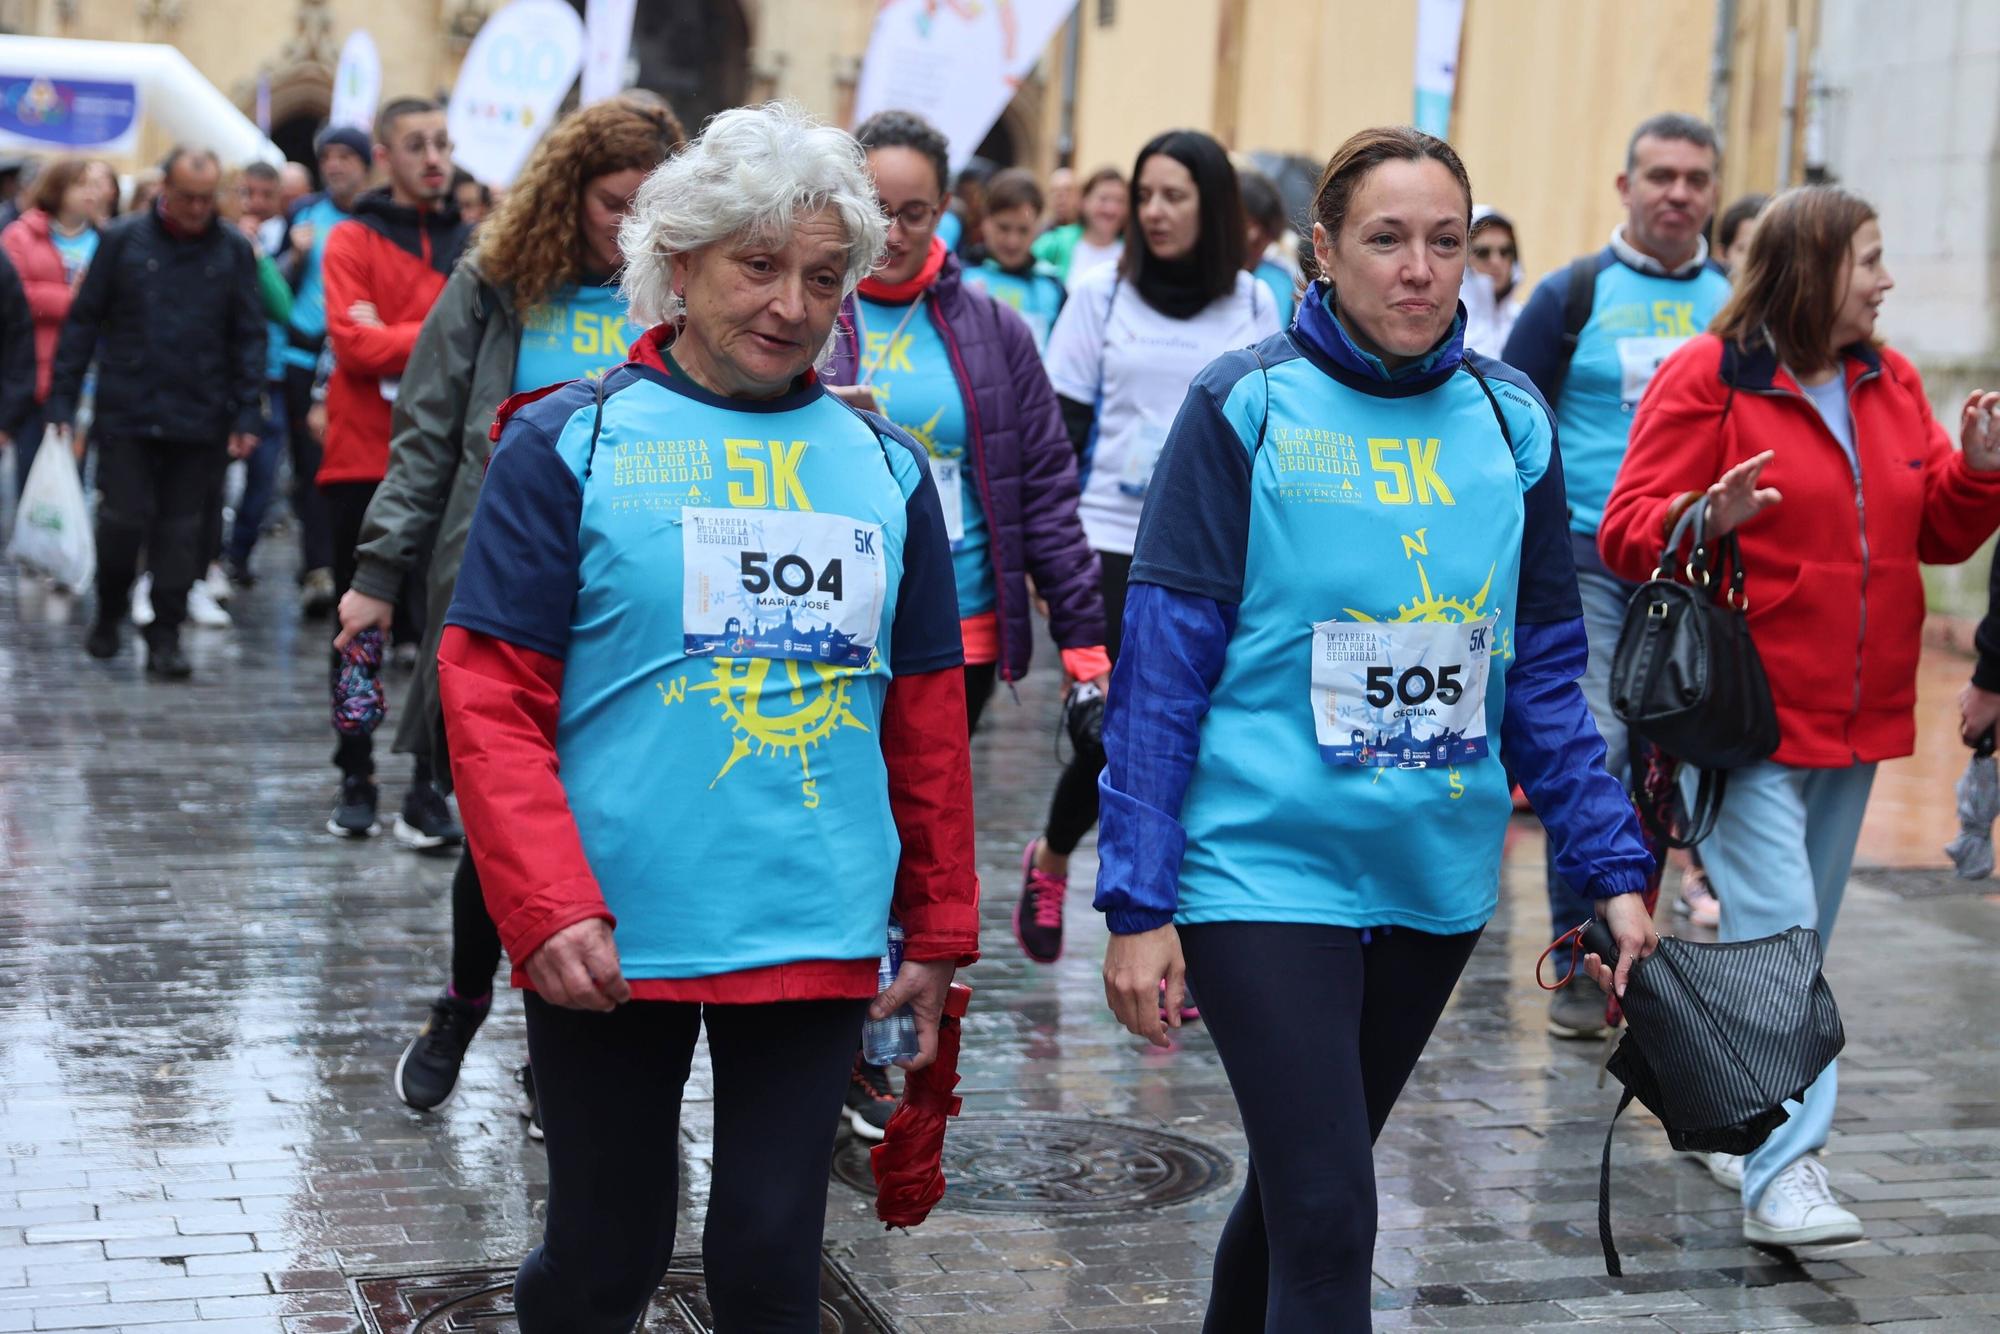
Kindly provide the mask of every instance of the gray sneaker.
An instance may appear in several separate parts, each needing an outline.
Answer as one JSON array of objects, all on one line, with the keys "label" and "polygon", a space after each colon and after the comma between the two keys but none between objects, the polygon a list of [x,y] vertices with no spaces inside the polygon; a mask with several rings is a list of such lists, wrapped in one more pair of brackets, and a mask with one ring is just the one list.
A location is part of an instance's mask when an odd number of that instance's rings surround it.
[{"label": "gray sneaker", "polygon": [[1547,1031],[1555,1037],[1568,1040],[1584,1040],[1601,1038],[1610,1031],[1607,1015],[1607,998],[1595,983],[1579,973],[1571,984],[1551,994]]}]

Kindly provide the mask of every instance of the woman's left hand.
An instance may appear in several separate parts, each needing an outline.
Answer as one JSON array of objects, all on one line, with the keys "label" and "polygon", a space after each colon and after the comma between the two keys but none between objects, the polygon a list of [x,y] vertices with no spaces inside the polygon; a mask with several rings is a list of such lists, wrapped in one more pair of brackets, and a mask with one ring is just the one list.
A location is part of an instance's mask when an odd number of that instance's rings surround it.
[{"label": "woman's left hand", "polygon": [[1636,961],[1653,953],[1658,948],[1659,938],[1641,892],[1629,892],[1600,901],[1598,915],[1610,929],[1618,947],[1618,960],[1615,971],[1596,954],[1586,954],[1584,961],[1588,974],[1606,992],[1623,998],[1630,972]]},{"label": "woman's left hand", "polygon": [[2000,472],[2000,421],[1996,421],[1996,413],[2000,413],[2000,392],[1976,390],[1969,394],[1962,409],[1960,443],[1968,466],[1975,472]]},{"label": "woman's left hand", "polygon": [[920,961],[905,959],[893,983],[876,997],[869,1009],[869,1018],[877,1020],[886,1019],[908,1003],[912,1008],[919,1045],[918,1055],[913,1059],[895,1063],[905,1070],[921,1069],[935,1061],[938,1044],[938,1030],[948,991],[957,967],[951,961]]}]

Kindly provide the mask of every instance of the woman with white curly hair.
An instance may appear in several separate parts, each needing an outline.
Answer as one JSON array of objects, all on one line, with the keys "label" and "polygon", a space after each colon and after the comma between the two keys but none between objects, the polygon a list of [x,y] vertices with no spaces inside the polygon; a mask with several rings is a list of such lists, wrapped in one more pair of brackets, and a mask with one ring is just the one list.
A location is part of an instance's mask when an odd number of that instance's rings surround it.
[{"label": "woman with white curly hair", "polygon": [[[926,1064],[950,978],[978,952],[970,774],[955,586],[942,513],[920,446],[890,425],[827,394],[813,370],[844,300],[879,258],[886,228],[855,140],[780,103],[721,114],[642,186],[619,236],[634,317],[658,322],[611,374],[508,400],[440,648],[440,684],[468,841],[523,998],[551,1173],[545,1239],[520,1268],[515,1300],[525,1334],[630,1331],[672,1259],[680,1184],[678,1111],[697,1036],[705,1027],[714,1071],[713,1171],[702,1252],[718,1330],[817,1331],[819,1257],[832,1137],[864,1019],[912,1004]],[[907,936],[901,973],[879,997],[875,980],[892,914]]]}]

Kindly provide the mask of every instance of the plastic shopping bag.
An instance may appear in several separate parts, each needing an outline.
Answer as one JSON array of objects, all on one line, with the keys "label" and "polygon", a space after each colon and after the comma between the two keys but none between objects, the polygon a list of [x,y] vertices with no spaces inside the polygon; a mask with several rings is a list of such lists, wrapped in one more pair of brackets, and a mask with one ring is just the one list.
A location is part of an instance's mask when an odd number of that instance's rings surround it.
[{"label": "plastic shopping bag", "polygon": [[95,545],[76,463],[67,440],[52,428],[46,432],[19,498],[13,534],[7,550],[12,558],[51,576],[73,590],[87,588],[95,571]]}]

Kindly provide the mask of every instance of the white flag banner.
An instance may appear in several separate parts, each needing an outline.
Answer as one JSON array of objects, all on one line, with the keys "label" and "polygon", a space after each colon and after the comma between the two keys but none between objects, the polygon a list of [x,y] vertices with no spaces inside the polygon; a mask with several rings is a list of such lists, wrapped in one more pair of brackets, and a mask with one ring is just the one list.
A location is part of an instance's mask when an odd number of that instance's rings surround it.
[{"label": "white flag banner", "polygon": [[950,165],[954,173],[973,155],[1075,4],[1075,0],[1010,0],[981,4],[938,4],[933,0],[881,0],[855,95],[855,123],[880,110],[897,109],[920,113],[946,135],[950,143]]},{"label": "white flag banner", "polygon": [[1414,77],[1413,119],[1416,127],[1439,138],[1447,137],[1454,97],[1465,0],[1418,0]]},{"label": "white flag banner", "polygon": [[447,111],[455,161],[476,178],[492,186],[510,186],[537,141],[553,122],[560,103],[576,79],[583,57],[584,27],[576,11],[562,0],[514,0],[483,23],[466,56]]},{"label": "white flag banner", "polygon": [[625,88],[637,0],[587,0],[586,16],[587,46],[580,93],[580,105],[587,105],[615,96]]},{"label": "white flag banner", "polygon": [[333,126],[349,126],[371,131],[381,96],[382,72],[378,50],[368,31],[358,30],[348,36],[341,50],[335,78],[329,121]]}]

